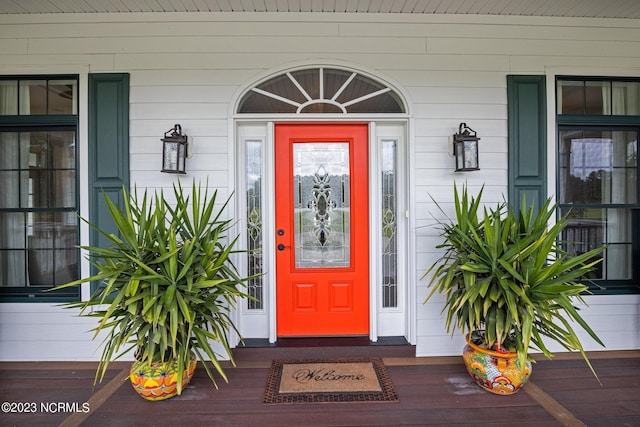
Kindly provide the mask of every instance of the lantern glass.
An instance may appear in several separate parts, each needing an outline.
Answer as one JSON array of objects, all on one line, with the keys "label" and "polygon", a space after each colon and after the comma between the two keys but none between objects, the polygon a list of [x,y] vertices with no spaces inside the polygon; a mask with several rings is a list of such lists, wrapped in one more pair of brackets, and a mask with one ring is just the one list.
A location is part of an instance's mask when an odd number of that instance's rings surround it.
[{"label": "lantern glass", "polygon": [[163,172],[176,173],[185,173],[186,155],[186,144],[178,141],[174,141],[165,139],[163,142]]},{"label": "lantern glass", "polygon": [[475,170],[479,169],[478,164],[478,145],[477,140],[463,140],[458,145],[458,159],[457,159],[460,170]]}]

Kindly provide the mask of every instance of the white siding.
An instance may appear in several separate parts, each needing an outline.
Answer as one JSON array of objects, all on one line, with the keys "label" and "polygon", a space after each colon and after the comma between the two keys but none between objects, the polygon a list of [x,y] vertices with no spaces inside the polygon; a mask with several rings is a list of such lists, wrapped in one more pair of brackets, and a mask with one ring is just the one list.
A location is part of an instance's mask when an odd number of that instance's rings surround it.
[{"label": "white siding", "polygon": [[[452,182],[468,182],[473,189],[485,184],[486,202],[500,202],[507,191],[507,121],[506,74],[548,74],[560,69],[567,73],[640,74],[640,22],[633,20],[476,16],[325,14],[200,14],[178,13],[174,14],[63,14],[30,16],[0,15],[0,73],[127,72],[131,74],[131,179],[137,187],[170,188],[176,177],[159,173],[161,136],[177,122],[190,137],[194,156],[188,160],[188,178],[207,179],[226,196],[234,190],[234,159],[230,113],[239,92],[268,71],[278,72],[292,64],[341,64],[378,75],[397,86],[409,98],[411,119],[409,139],[412,185],[410,211],[416,252],[408,286],[416,287],[416,341],[418,355],[459,354],[463,339],[446,335],[437,297],[427,305],[421,304],[426,294],[422,272],[439,254],[433,247],[439,242],[432,215],[440,215],[429,195],[442,202],[443,209],[452,212]],[[97,343],[90,340],[91,319],[79,319],[71,313],[51,304],[0,304],[0,360],[82,360],[98,358]],[[593,296],[583,313],[611,349],[640,348],[640,296]],[[447,139],[464,121],[481,135],[481,172],[454,174]]]}]

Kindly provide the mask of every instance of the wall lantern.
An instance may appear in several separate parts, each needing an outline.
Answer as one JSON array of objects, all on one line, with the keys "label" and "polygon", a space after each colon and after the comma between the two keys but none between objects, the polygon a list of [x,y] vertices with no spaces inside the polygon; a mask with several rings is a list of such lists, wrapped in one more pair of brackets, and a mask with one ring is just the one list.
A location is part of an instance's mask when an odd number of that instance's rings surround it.
[{"label": "wall lantern", "polygon": [[173,128],[164,133],[164,138],[161,139],[163,143],[163,149],[162,172],[169,173],[173,173],[186,174],[185,168],[186,164],[187,151],[188,143],[186,134],[182,134],[181,126],[179,124],[175,124]]},{"label": "wall lantern", "polygon": [[456,161],[456,172],[461,171],[470,171],[479,170],[479,160],[478,141],[481,139],[477,137],[476,132],[467,126],[466,123],[460,123],[458,133],[453,135],[453,151]]}]

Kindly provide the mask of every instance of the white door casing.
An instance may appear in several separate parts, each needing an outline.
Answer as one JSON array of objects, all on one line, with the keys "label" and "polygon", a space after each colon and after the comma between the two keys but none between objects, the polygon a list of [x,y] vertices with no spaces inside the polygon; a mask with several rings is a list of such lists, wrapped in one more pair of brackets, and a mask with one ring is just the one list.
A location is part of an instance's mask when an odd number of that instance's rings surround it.
[{"label": "white door casing", "polygon": [[[236,219],[241,234],[240,247],[247,248],[250,232],[249,223],[260,226],[262,250],[258,259],[263,275],[259,284],[260,302],[251,307],[246,300],[238,304],[237,319],[240,332],[243,338],[266,338],[271,342],[276,342],[275,256],[276,244],[275,208],[278,198],[275,189],[274,172],[278,162],[274,157],[274,123],[343,123],[348,122],[367,123],[369,128],[369,202],[370,328],[369,335],[372,342],[383,336],[404,336],[410,343],[415,340],[415,322],[416,287],[410,266],[415,265],[413,251],[407,250],[415,243],[411,240],[409,211],[411,193],[409,183],[409,116],[406,112],[406,98],[390,85],[351,69],[343,70],[345,81],[340,81],[340,71],[332,89],[329,81],[318,90],[308,89],[307,73],[319,73],[321,81],[333,71],[323,71],[323,67],[307,68],[299,67],[283,73],[269,75],[239,93],[230,127],[234,142]],[[352,112],[348,110],[378,99],[405,111],[386,113]],[[281,105],[283,100],[290,111],[267,113],[261,110],[263,102]],[[237,263],[243,273],[249,272],[249,264],[256,265],[256,258],[243,257]],[[347,81],[356,82],[370,92],[366,94],[351,89]],[[253,204],[259,192],[260,209],[249,212],[247,207]],[[243,104],[248,112],[241,112]],[[256,172],[261,175],[256,181]],[[336,67],[326,67],[335,71]]]}]

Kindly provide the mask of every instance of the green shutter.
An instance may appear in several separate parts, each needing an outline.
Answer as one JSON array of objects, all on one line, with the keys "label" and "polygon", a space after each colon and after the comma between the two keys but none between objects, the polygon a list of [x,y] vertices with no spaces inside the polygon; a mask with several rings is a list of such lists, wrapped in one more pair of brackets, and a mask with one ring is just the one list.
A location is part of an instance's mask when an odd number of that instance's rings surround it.
[{"label": "green shutter", "polygon": [[[129,74],[90,74],[88,91],[89,101],[89,115],[88,119],[89,139],[88,155],[89,159],[88,175],[89,179],[89,221],[105,231],[115,232],[116,228],[110,216],[104,199],[103,192],[107,194],[111,200],[121,205],[123,201],[122,187],[129,188]],[[89,241],[91,246],[103,246],[107,245],[107,239],[91,228]]]},{"label": "green shutter", "polygon": [[524,196],[529,206],[533,202],[535,207],[540,207],[547,199],[547,186],[546,179],[547,173],[546,104],[546,93],[545,76],[536,75],[532,76],[516,75],[508,75],[507,80],[508,110],[508,179],[509,205],[515,209],[519,209]]}]

